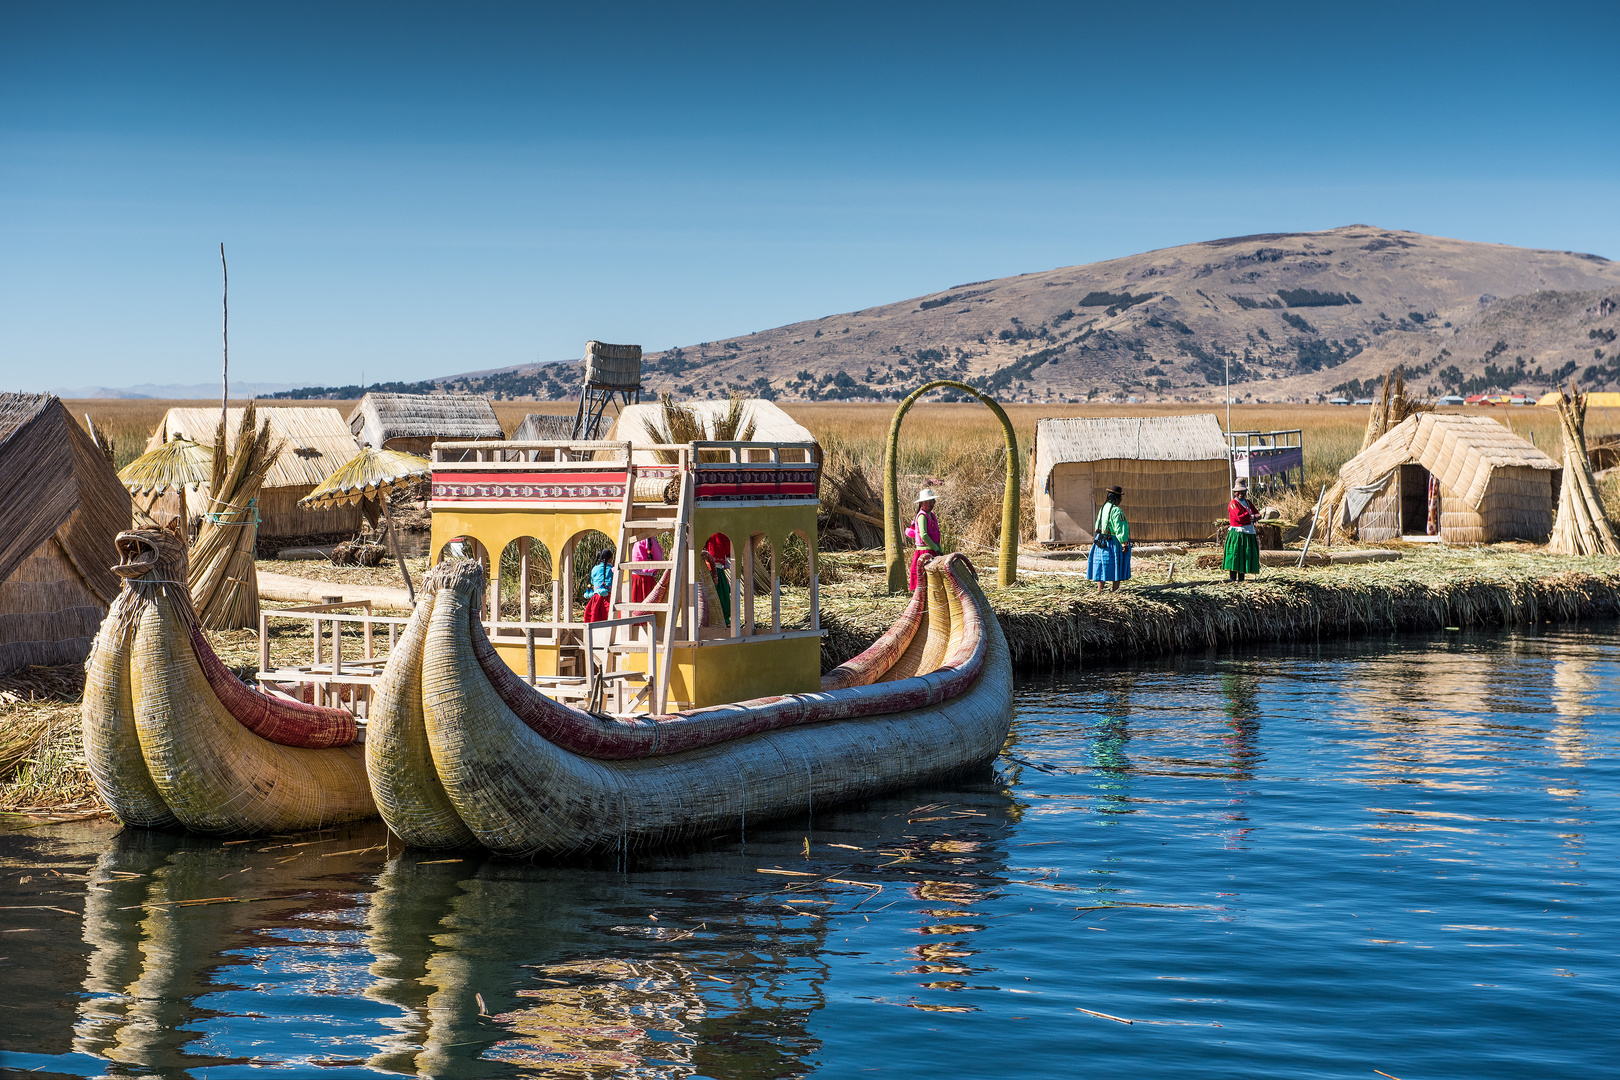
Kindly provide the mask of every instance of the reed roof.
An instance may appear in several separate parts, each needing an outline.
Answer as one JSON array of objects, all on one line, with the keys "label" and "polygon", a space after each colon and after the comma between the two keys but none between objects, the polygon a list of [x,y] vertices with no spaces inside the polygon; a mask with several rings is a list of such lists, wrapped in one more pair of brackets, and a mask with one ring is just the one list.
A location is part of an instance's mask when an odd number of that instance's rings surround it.
[{"label": "reed roof", "polygon": [[1036,423],[1036,481],[1037,487],[1056,464],[1116,460],[1183,462],[1225,460],[1230,456],[1227,443],[1215,414],[1197,414],[1147,417],[1102,417],[1044,418]]},{"label": "reed roof", "polygon": [[[277,442],[285,444],[266,477],[264,489],[312,486],[321,482],[355,456],[358,446],[341,414],[332,407],[279,407],[257,410],[258,417],[270,427],[272,447]],[[168,410],[146,446],[149,452],[178,435],[208,445],[214,441],[221,413],[215,408],[176,407]],[[230,408],[226,428],[227,453],[234,455],[244,409]]]},{"label": "reed roof", "polygon": [[383,448],[388,440],[397,438],[476,439],[502,439],[504,432],[489,400],[481,395],[459,393],[423,395],[373,392],[365,395],[349,414],[347,421],[349,431],[365,445]]},{"label": "reed roof", "polygon": [[54,535],[91,590],[108,604],[118,591],[118,580],[109,568],[116,533],[130,525],[131,499],[110,464],[57,398],[47,394],[0,393],[0,582],[8,578],[28,555]]},{"label": "reed roof", "polygon": [[575,417],[571,415],[540,414],[529,413],[509,437],[514,441],[566,441],[572,439],[575,421]]},{"label": "reed roof", "polygon": [[[816,443],[815,436],[774,403],[763,399],[749,399],[744,402],[745,416],[754,423],[752,442]],[[650,433],[653,429],[662,427],[664,415],[661,402],[648,402],[625,406],[606,438],[612,441],[628,441],[636,448],[657,445],[659,440]],[[712,430],[715,419],[725,414],[729,403],[725,400],[699,400],[679,403],[693,411],[706,427]]]},{"label": "reed roof", "polygon": [[1413,463],[1424,466],[1447,490],[1462,498],[1470,508],[1478,508],[1486,494],[1494,471],[1499,468],[1561,469],[1560,464],[1490,416],[1424,412],[1400,422],[1341,468],[1340,477],[1348,486],[1362,486],[1374,482],[1398,466]]},{"label": "reed roof", "polygon": [[404,452],[365,447],[351,460],[330,476],[300,501],[301,507],[322,508],[359,502],[366,498],[415,481],[431,474],[431,464],[427,459]]}]

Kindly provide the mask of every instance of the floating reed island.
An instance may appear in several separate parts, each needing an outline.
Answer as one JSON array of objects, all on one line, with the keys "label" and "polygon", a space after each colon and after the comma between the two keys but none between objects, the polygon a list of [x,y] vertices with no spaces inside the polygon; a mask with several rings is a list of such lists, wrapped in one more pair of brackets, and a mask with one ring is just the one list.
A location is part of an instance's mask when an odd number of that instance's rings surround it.
[{"label": "floating reed island", "polygon": [[[1300,570],[1266,568],[1257,576],[1236,584],[1195,567],[1196,548],[1184,555],[1135,561],[1135,578],[1117,593],[1099,593],[1078,564],[1073,571],[1031,571],[1032,560],[1022,560],[1020,583],[1009,589],[986,589],[1017,668],[1031,670],[1113,663],[1138,657],[1243,644],[1324,641],[1403,631],[1519,627],[1620,617],[1620,557],[1563,557],[1526,544],[1459,549],[1425,544],[1394,547],[1403,557],[1391,562],[1360,562]],[[840,563],[841,580],[820,591],[824,666],[831,667],[864,649],[898,617],[906,597],[878,596],[882,571],[852,559]]]}]

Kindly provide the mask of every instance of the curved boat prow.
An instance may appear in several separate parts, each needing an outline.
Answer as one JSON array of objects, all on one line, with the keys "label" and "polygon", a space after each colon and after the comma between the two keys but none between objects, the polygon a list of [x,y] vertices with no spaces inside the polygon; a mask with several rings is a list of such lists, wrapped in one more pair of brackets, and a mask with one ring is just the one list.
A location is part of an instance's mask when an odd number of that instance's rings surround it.
[{"label": "curved boat prow", "polygon": [[1012,714],[1011,662],[999,626],[964,555],[935,560],[904,618],[871,649],[828,675],[820,692],[787,695],[660,716],[619,719],[580,712],[546,698],[511,673],[490,648],[477,617],[484,584],[480,564],[467,559],[444,562],[430,574],[431,588],[390,662],[369,720],[368,757],[379,808],[394,831],[415,845],[450,848],[473,840],[502,853],[565,852],[671,842],[727,831],[760,820],[941,779],[992,760],[1005,740]]},{"label": "curved boat prow", "polygon": [[98,634],[89,662],[82,714],[88,767],[102,798],[126,824],[159,827],[180,825],[198,832],[245,835],[305,830],[375,816],[354,717],[345,712],[273,697],[239,682],[209,649],[190,604],[184,543],[174,533],[157,528],[121,532],[117,541],[124,584]]}]

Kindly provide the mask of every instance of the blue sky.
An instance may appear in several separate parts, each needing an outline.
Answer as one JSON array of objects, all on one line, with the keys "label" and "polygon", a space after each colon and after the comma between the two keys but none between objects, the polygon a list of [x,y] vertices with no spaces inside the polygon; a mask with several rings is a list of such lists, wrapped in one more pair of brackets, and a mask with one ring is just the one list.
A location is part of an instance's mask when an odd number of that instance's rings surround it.
[{"label": "blue sky", "polygon": [[0,1],[0,390],[207,381],[218,377],[218,242],[231,256],[233,378],[319,384],[401,379],[578,356],[588,337],[666,348],[910,297],[966,281],[1091,261],[1218,236],[1368,223],[1471,239],[1620,256],[1620,75],[1613,62],[1620,7],[1594,4],[736,4],[90,3]]}]

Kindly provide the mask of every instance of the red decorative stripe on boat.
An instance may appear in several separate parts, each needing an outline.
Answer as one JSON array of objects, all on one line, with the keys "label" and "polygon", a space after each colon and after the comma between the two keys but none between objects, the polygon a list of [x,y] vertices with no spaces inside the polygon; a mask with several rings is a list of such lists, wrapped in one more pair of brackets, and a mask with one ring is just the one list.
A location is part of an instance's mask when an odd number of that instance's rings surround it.
[{"label": "red decorative stripe on boat", "polygon": [[223,663],[212,650],[196,624],[190,624],[189,631],[192,648],[209,686],[224,708],[246,728],[264,739],[281,745],[306,748],[326,748],[352,745],[358,737],[357,719],[346,711],[273,697],[242,682]]}]

